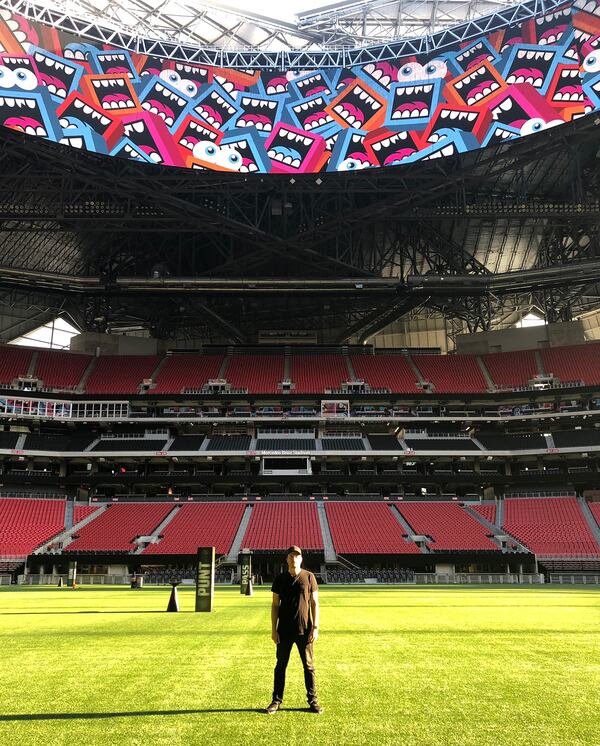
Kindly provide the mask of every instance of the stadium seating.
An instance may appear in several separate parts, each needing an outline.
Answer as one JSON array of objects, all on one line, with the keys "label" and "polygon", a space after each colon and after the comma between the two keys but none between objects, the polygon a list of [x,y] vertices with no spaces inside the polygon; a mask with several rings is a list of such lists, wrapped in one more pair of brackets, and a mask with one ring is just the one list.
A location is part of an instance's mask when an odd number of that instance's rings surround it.
[{"label": "stadium seating", "polygon": [[167,357],[156,377],[153,393],[180,393],[187,389],[201,389],[211,379],[217,379],[224,357],[220,355],[179,355],[175,354]]},{"label": "stadium seating", "polygon": [[27,375],[33,356],[33,350],[17,346],[4,346],[0,348],[0,384],[9,385],[12,381],[20,376],[22,377]]},{"label": "stadium seating", "polygon": [[556,431],[552,433],[553,441],[557,448],[578,447],[593,445],[597,446],[600,445],[600,428],[593,430],[570,430]]},{"label": "stadium seating", "polygon": [[338,437],[334,438],[322,438],[322,449],[325,451],[351,451],[366,450],[362,439],[356,438],[347,438]]},{"label": "stadium seating", "polygon": [[326,512],[333,542],[336,552],[343,554],[421,554],[419,549],[414,543],[403,538],[403,529],[398,520],[394,517],[388,504],[360,502],[344,503],[331,502],[326,505]]},{"label": "stadium seating", "polygon": [[414,438],[412,439],[408,437],[404,439],[409,448],[416,451],[431,451],[435,450],[446,451],[480,451],[477,445],[469,438]]},{"label": "stadium seating", "polygon": [[458,551],[462,550],[483,551],[499,551],[499,547],[488,538],[488,533],[484,526],[469,514],[457,503],[418,503],[403,503],[397,506],[404,518],[413,529],[415,534],[431,536],[432,541],[427,543],[428,548],[433,551]]},{"label": "stadium seating", "polygon": [[485,392],[489,388],[475,357],[466,355],[419,355],[412,358],[425,380],[431,382],[435,387],[435,392],[441,393],[474,392]]},{"label": "stadium seating", "polygon": [[367,437],[372,449],[379,451],[404,450],[395,435],[385,435],[369,434]]},{"label": "stadium seating", "polygon": [[496,521],[496,505],[492,504],[482,504],[478,505],[469,506],[474,510],[486,520],[494,525]]},{"label": "stadium seating", "polygon": [[205,439],[203,435],[183,435],[181,436],[176,436],[173,441],[168,451],[196,451],[200,449]]},{"label": "stadium seating", "polygon": [[323,542],[316,505],[314,503],[271,502],[256,504],[252,509],[252,513],[249,524],[242,542],[243,547],[256,550],[284,550],[293,544],[299,545],[304,550],[318,550],[323,548]]},{"label": "stadium seating", "polygon": [[207,445],[206,450],[221,451],[245,451],[249,449],[251,440],[250,436],[244,435],[239,435],[229,436],[225,435],[223,436],[215,436],[211,437]]},{"label": "stadium seating", "polygon": [[17,432],[11,431],[0,431],[0,448],[5,449],[14,449],[21,434]]},{"label": "stadium seating", "polygon": [[417,379],[413,370],[404,355],[362,355],[360,356],[351,356],[352,365],[357,378],[369,384],[371,388],[380,389],[388,389],[393,393],[417,393]]},{"label": "stadium seating", "polygon": [[161,360],[158,356],[122,356],[106,355],[96,359],[94,366],[85,385],[85,391],[89,394],[106,394],[137,393],[139,387],[143,380],[150,378]]},{"label": "stadium seating", "polygon": [[234,355],[228,360],[225,377],[234,389],[246,389],[251,393],[278,393],[278,384],[284,379],[284,355]]},{"label": "stadium seating", "polygon": [[256,451],[262,450],[271,451],[287,450],[296,451],[301,450],[303,451],[316,449],[316,442],[314,438],[259,438],[256,442]]},{"label": "stadium seating", "polygon": [[98,506],[80,505],[74,505],[73,512],[73,525],[75,525],[90,515],[98,510]]},{"label": "stadium seating", "polygon": [[588,504],[594,518],[600,528],[600,502],[589,502]]},{"label": "stadium seating", "polygon": [[298,393],[323,393],[325,389],[337,389],[350,378],[345,358],[341,355],[292,355],[290,359],[290,377],[295,386],[294,391]]},{"label": "stadium seating", "polygon": [[546,440],[542,434],[538,433],[513,434],[501,433],[477,432],[475,437],[487,450],[545,450],[548,446]]},{"label": "stadium seating", "polygon": [[77,387],[93,357],[87,355],[57,351],[41,350],[38,354],[33,375],[43,382],[44,387],[56,389],[73,389]]},{"label": "stadium seating", "polygon": [[520,386],[527,386],[528,382],[533,379],[535,375],[539,373],[534,350],[486,354],[482,356],[484,364],[494,383],[498,388],[508,388]]},{"label": "stadium seating", "polygon": [[585,384],[600,384],[600,344],[586,344],[555,348],[545,348],[540,351],[545,373],[559,377],[560,382],[581,381]]},{"label": "stadium seating", "polygon": [[0,498],[0,556],[25,556],[29,554],[37,547],[64,529],[65,511],[65,500],[59,500]]},{"label": "stadium seating", "polygon": [[159,439],[153,438],[125,439],[117,438],[111,438],[103,439],[94,445],[92,450],[95,452],[99,451],[106,452],[149,451],[162,451],[167,441],[166,436]]},{"label": "stadium seating", "polygon": [[581,511],[576,498],[572,497],[548,498],[506,499],[504,505],[504,516],[503,529],[511,534],[538,555],[549,556],[578,557],[587,555],[600,556],[600,550]]},{"label": "stadium seating", "polygon": [[229,551],[242,517],[245,507],[243,503],[190,503],[181,507],[175,516],[165,527],[162,540],[156,544],[151,544],[144,550],[143,554],[196,554],[197,548],[203,546],[215,546],[215,551],[217,555],[225,554]]},{"label": "stadium seating", "polygon": [[66,547],[65,552],[102,552],[131,551],[138,547],[132,540],[138,536],[151,534],[164,519],[173,508],[173,504],[118,503],[108,506],[106,510],[81,529],[81,533]]}]

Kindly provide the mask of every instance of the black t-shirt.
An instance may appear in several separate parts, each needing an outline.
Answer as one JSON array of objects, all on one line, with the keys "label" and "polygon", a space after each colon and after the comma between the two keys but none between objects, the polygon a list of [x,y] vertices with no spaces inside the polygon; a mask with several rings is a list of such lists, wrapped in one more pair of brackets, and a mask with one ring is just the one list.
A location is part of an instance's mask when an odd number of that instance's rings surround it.
[{"label": "black t-shirt", "polygon": [[271,591],[279,595],[280,603],[278,621],[278,631],[280,635],[292,635],[303,634],[312,628],[312,621],[310,617],[310,603],[313,593],[317,592],[318,588],[314,574],[302,569],[299,574],[295,576],[286,571],[275,578]]}]

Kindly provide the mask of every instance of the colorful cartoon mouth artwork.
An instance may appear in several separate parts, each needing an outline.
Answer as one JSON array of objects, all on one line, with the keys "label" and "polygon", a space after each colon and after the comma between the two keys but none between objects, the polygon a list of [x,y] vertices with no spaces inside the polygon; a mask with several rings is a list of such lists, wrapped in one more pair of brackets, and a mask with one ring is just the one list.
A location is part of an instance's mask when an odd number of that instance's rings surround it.
[{"label": "colorful cartoon mouth artwork", "polygon": [[307,133],[297,128],[279,123],[268,138],[265,144],[268,156],[271,160],[272,166],[282,172],[301,172],[310,171],[312,167],[316,165],[325,152],[325,141],[321,136],[311,133]]},{"label": "colorful cartoon mouth artwork", "polygon": [[59,110],[60,119],[60,123],[64,130],[70,127],[70,121],[83,123],[101,135],[104,136],[108,129],[113,123],[114,120],[108,116],[96,110],[76,94],[75,94],[67,104]]},{"label": "colorful cartoon mouth artwork", "polygon": [[33,63],[33,58],[27,55],[14,55],[0,54],[0,66],[6,68],[14,73],[21,82],[21,88],[27,79],[32,89],[38,86],[37,66]]},{"label": "colorful cartoon mouth artwork", "polygon": [[71,43],[65,46],[63,50],[63,56],[67,59],[72,60],[78,63],[83,63],[87,61],[88,57],[88,48],[85,44]]},{"label": "colorful cartoon mouth artwork", "polygon": [[320,93],[328,96],[332,93],[330,85],[321,72],[316,72],[296,79],[291,82],[292,87],[296,89],[300,98],[308,98]]},{"label": "colorful cartoon mouth artwork", "polygon": [[327,110],[331,116],[339,121],[344,125],[359,129],[371,122],[378,113],[382,113],[383,101],[374,91],[358,80],[351,88],[346,90],[332,101],[328,106]]},{"label": "colorful cartoon mouth artwork", "polygon": [[220,171],[240,171],[242,164],[242,156],[232,147],[218,145],[212,142],[201,141],[194,146],[193,153],[194,162],[192,167],[198,169],[206,169]]},{"label": "colorful cartoon mouth artwork", "polygon": [[192,80],[196,85],[198,90],[203,86],[212,82],[212,70],[211,68],[192,65],[185,63],[175,62],[174,69],[183,80]]},{"label": "colorful cartoon mouth artwork", "polygon": [[370,133],[366,136],[364,141],[365,149],[374,162],[382,166],[391,166],[398,165],[408,158],[412,156],[422,147],[419,142],[417,133],[409,131],[392,132],[386,129],[380,129],[375,132]]},{"label": "colorful cartoon mouth artwork", "polygon": [[301,128],[307,131],[318,129],[331,124],[334,121],[326,110],[327,102],[323,95],[319,94],[309,99],[303,100],[291,106],[294,117]]},{"label": "colorful cartoon mouth artwork", "polygon": [[216,82],[200,100],[200,103],[193,109],[196,113],[213,127],[220,130],[235,116],[238,110],[232,100],[226,100],[224,90],[223,95],[217,91],[218,84]]},{"label": "colorful cartoon mouth artwork", "polygon": [[535,19],[535,31],[538,45],[550,45],[557,44],[562,38],[569,26],[571,14],[571,6],[558,9],[544,16]]},{"label": "colorful cartoon mouth artwork", "polygon": [[510,85],[517,83],[528,83],[538,90],[544,90],[549,85],[551,76],[556,64],[558,52],[552,49],[542,50],[531,48],[514,47],[514,52],[511,52],[512,58],[503,72],[506,82]]},{"label": "colorful cartoon mouth artwork", "polygon": [[182,157],[173,140],[170,132],[162,120],[146,112],[141,112],[123,117],[123,124],[125,136],[153,163],[176,166],[184,165]]},{"label": "colorful cartoon mouth artwork", "polygon": [[49,136],[49,128],[42,108],[44,103],[39,93],[19,92],[14,89],[5,90],[0,73],[0,124],[25,133],[31,135],[45,137]]},{"label": "colorful cartoon mouth artwork", "polygon": [[[144,90],[140,95],[141,106],[145,110],[157,115],[164,121],[167,126],[172,126],[179,117],[189,103],[189,99],[183,97],[177,89],[163,78],[152,81]],[[178,81],[180,80],[179,75],[174,71],[163,71],[172,76],[176,76]],[[194,94],[196,93],[196,85],[192,83]]]},{"label": "colorful cartoon mouth artwork", "polygon": [[285,94],[287,91],[289,82],[284,72],[280,71],[267,71],[262,73],[260,82],[264,92],[267,95]]},{"label": "colorful cartoon mouth artwork", "polygon": [[389,62],[381,61],[382,62],[370,63],[359,69],[361,76],[365,77],[367,81],[384,89],[389,90],[392,83],[398,81],[398,68]]},{"label": "colorful cartoon mouth artwork", "polygon": [[77,76],[76,73],[82,74],[83,70],[79,66],[74,63],[69,63],[63,58],[59,58],[47,52],[40,50],[34,50],[33,57],[38,69],[38,76],[41,83],[46,86],[51,94],[60,98],[66,98],[72,87]]},{"label": "colorful cartoon mouth artwork", "polygon": [[440,104],[433,117],[429,126],[423,134],[423,140],[429,143],[434,143],[446,136],[449,131],[456,130],[472,134],[480,141],[485,135],[492,118],[491,113],[483,109],[475,110],[465,107],[457,107],[447,104]]},{"label": "colorful cartoon mouth artwork", "polygon": [[115,76],[88,76],[83,80],[88,89],[98,102],[101,108],[108,111],[125,111],[134,109],[139,110],[139,104],[128,77],[123,75]]},{"label": "colorful cartoon mouth artwork", "polygon": [[473,67],[478,66],[484,61],[495,62],[498,58],[496,52],[486,39],[481,39],[466,45],[454,58],[456,62],[462,70],[467,71]]},{"label": "colorful cartoon mouth artwork", "polygon": [[339,72],[335,86],[336,93],[349,87],[349,86],[356,81],[356,75],[350,70],[346,68],[342,68]]},{"label": "colorful cartoon mouth artwork", "polygon": [[[492,112],[494,120],[503,124],[520,129],[531,120],[539,120],[543,122],[551,122],[557,120],[557,111],[529,84],[524,83],[514,85],[499,94],[488,105]],[[530,134],[541,129],[538,128],[524,134]]]},{"label": "colorful cartoon mouth artwork", "polygon": [[582,87],[579,69],[578,66],[559,65],[551,82],[547,95],[547,97],[553,105],[566,106],[570,104],[583,102],[585,98]]},{"label": "colorful cartoon mouth artwork", "polygon": [[264,140],[255,130],[248,130],[241,135],[231,134],[223,139],[222,145],[231,148],[239,153],[242,159],[242,163],[239,169],[239,173],[268,173],[270,166],[270,162],[265,149]]},{"label": "colorful cartoon mouth artwork", "polygon": [[448,87],[450,91],[455,91],[461,102],[471,106],[482,103],[484,99],[498,91],[504,84],[503,80],[489,62],[484,62],[476,68],[470,69],[467,73],[451,82]]},{"label": "colorful cartoon mouth artwork", "polygon": [[207,124],[189,115],[186,116],[175,134],[176,141],[180,146],[192,151],[195,145],[202,140],[219,144],[223,136],[222,133],[212,128]]},{"label": "colorful cartoon mouth artwork", "polygon": [[95,56],[101,73],[108,75],[125,75],[131,79],[137,79],[137,74],[134,70],[129,55],[123,52],[109,51],[111,52],[97,52]]},{"label": "colorful cartoon mouth artwork", "polygon": [[532,20],[527,20],[522,23],[509,26],[501,31],[502,37],[502,42],[500,46],[500,52],[501,54],[511,47],[517,44],[531,44],[535,43],[535,39],[534,24]]},{"label": "colorful cartoon mouth artwork", "polygon": [[408,122],[426,122],[436,105],[439,94],[439,83],[423,81],[421,82],[399,83],[392,85],[392,98],[386,122],[400,124]]},{"label": "colorful cartoon mouth artwork", "polygon": [[236,121],[236,127],[254,127],[258,130],[265,132],[272,131],[276,117],[278,106],[278,101],[266,98],[242,94],[241,98],[238,101],[244,109]]},{"label": "colorful cartoon mouth artwork", "polygon": [[363,131],[346,130],[338,134],[336,138],[328,165],[327,170],[340,172],[360,170],[377,165],[377,161],[367,153],[364,143],[367,132]]}]

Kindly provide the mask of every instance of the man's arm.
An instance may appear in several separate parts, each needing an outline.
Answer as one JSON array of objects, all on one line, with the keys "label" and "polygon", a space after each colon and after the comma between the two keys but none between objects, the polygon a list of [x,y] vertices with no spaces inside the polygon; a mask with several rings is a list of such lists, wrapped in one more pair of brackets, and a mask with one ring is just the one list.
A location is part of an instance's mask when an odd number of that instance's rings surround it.
[{"label": "man's arm", "polygon": [[279,594],[273,592],[272,595],[271,616],[272,630],[271,637],[274,643],[277,644],[280,642],[279,635],[277,628],[279,613],[279,604],[280,606]]},{"label": "man's arm", "polygon": [[311,617],[313,625],[309,638],[308,642],[311,643],[316,641],[318,637],[319,618],[320,614],[319,609],[318,595],[318,591],[313,591],[311,598],[310,605],[311,613]]}]

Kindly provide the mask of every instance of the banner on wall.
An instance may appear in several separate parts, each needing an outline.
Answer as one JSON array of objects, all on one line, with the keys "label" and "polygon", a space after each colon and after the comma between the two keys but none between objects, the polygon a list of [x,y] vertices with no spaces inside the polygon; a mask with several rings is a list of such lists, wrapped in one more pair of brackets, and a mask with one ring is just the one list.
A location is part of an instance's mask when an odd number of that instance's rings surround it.
[{"label": "banner on wall", "polygon": [[112,49],[107,50],[4,10],[0,14],[0,125],[79,149],[149,164],[223,172],[296,174],[387,167],[448,156],[543,131],[600,109],[600,4],[576,2],[428,57],[406,57],[343,68],[297,71],[247,71],[200,66]]}]

